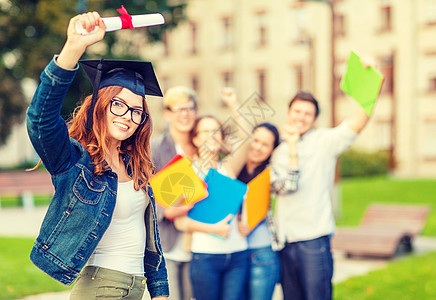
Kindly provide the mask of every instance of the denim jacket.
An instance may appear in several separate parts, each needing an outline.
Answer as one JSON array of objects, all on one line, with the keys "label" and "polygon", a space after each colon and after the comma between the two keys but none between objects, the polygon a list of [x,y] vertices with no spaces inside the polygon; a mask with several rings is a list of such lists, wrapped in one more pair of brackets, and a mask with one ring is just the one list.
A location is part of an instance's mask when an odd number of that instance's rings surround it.
[{"label": "denim jacket", "polygon": [[[31,260],[36,266],[61,283],[69,285],[74,281],[96,247],[111,221],[116,199],[118,179],[116,174],[109,169],[99,176],[94,175],[93,171],[94,167],[90,157],[82,145],[77,141],[69,137],[66,124],[60,115],[60,109],[67,91],[74,77],[78,67],[74,70],[65,70],[56,65],[54,58],[41,74],[41,82],[27,111],[27,121],[28,133],[34,147],[52,177],[55,192],[30,255]],[[147,235],[144,253],[144,267],[147,284],[151,297],[169,295],[166,266],[162,253],[156,219],[155,201],[152,189],[148,185],[148,197],[150,201],[144,216]],[[126,166],[130,158],[126,154],[123,159]],[[131,170],[127,169],[130,177]]]}]

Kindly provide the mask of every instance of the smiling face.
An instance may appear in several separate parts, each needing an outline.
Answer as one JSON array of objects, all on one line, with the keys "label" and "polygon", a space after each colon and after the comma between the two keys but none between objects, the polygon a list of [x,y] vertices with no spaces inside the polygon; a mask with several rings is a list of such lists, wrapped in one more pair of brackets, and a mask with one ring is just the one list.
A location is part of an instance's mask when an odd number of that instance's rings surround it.
[{"label": "smiling face", "polygon": [[[127,113],[122,116],[118,116],[111,113],[111,103],[107,107],[106,116],[107,114],[107,121],[108,133],[111,139],[115,144],[119,144],[133,135],[139,126],[132,121],[132,111],[127,111]],[[143,97],[134,93],[128,89],[124,88],[113,98],[133,108],[143,110]]]},{"label": "smiling face", "polygon": [[164,108],[164,118],[169,124],[171,134],[185,134],[190,133],[197,117],[197,108],[196,101],[197,97],[195,91],[185,86],[175,86],[170,88],[165,92],[165,96],[163,100]]},{"label": "smiling face", "polygon": [[194,131],[195,133],[192,139],[194,146],[198,149],[198,153],[209,153],[216,154],[220,151],[223,141],[223,137],[221,129],[221,125],[218,121],[213,118],[209,117],[205,117],[199,120]]},{"label": "smiling face", "polygon": [[189,100],[187,101],[180,101],[177,103],[173,103],[165,109],[164,113],[164,117],[167,121],[172,129],[184,133],[189,133],[193,127],[195,120],[197,116],[197,110],[196,106],[194,102]]},{"label": "smiling face", "polygon": [[288,110],[287,116],[288,124],[296,127],[300,134],[300,136],[304,134],[312,128],[313,128],[316,120],[316,108],[314,104],[308,101],[296,99]]},{"label": "smiling face", "polygon": [[274,148],[274,144],[275,138],[271,131],[264,127],[259,127],[255,129],[252,135],[252,140],[248,152],[248,156],[247,158],[249,162],[255,165],[259,165],[268,159],[272,152]]}]

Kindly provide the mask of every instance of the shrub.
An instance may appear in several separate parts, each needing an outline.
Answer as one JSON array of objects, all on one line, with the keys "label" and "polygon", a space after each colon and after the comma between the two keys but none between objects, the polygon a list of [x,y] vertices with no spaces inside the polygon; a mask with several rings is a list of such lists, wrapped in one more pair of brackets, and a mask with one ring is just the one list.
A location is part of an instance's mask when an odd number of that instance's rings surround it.
[{"label": "shrub", "polygon": [[371,152],[360,150],[351,149],[341,155],[340,160],[340,168],[339,168],[341,177],[361,177],[379,175],[383,175],[388,173],[388,167],[389,155],[387,151],[381,151]]},{"label": "shrub", "polygon": [[[10,171],[23,170],[30,169],[36,166],[38,162],[39,161],[24,161],[14,166],[8,167],[4,167],[0,166],[0,171]],[[38,167],[37,169],[40,170],[45,170],[45,168],[43,164],[41,163]]]}]

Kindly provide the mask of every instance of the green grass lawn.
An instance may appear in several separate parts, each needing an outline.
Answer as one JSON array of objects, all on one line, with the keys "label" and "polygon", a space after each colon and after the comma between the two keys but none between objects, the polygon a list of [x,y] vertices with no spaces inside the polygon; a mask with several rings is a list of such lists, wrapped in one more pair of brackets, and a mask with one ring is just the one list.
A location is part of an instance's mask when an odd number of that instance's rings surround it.
[{"label": "green grass lawn", "polygon": [[427,219],[425,227],[422,234],[428,236],[436,236],[436,180],[409,180],[391,179],[383,177],[374,177],[370,178],[346,179],[340,181],[340,185],[342,194],[341,211],[336,222],[338,226],[356,226],[359,224],[364,212],[368,205],[372,203],[413,204],[426,204],[431,206],[431,211]]},{"label": "green grass lawn", "polygon": [[379,270],[373,271],[368,274],[351,278],[334,286],[334,300],[384,300],[388,299],[405,300],[433,300],[436,296],[436,251],[425,255],[409,256],[390,262],[386,268]]},{"label": "green grass lawn", "polygon": [[[21,197],[15,196],[4,196],[0,198],[0,202],[1,208],[22,206],[22,201]],[[47,205],[51,202],[52,196],[44,195],[34,195],[34,205],[37,206],[43,205]]]},{"label": "green grass lawn", "polygon": [[[436,291],[436,252],[423,256],[409,256],[390,262],[386,269],[375,271],[363,276],[351,278],[334,286],[335,299],[402,299],[435,299]],[[341,180],[342,202],[341,216],[337,220],[338,226],[357,226],[360,221],[367,206],[372,202],[414,204],[428,204],[433,206],[423,233],[424,235],[436,237],[436,211],[435,207],[436,180],[398,180],[380,177]],[[52,279],[34,266],[29,259],[29,253],[33,243],[33,239],[8,238],[0,238],[0,300],[18,299],[27,295],[67,290],[72,287],[66,287]]]},{"label": "green grass lawn", "polygon": [[52,279],[32,264],[29,258],[30,251],[33,244],[34,239],[26,238],[7,238],[1,237],[0,242],[0,300],[6,300],[17,299],[28,295],[59,291],[63,291],[71,288],[63,285]]},{"label": "green grass lawn", "polygon": [[[423,300],[436,299],[436,252],[421,256],[410,255],[390,262],[386,268],[374,271],[362,276],[354,277],[336,285],[334,289],[334,300],[383,300],[387,299],[412,300],[418,299]],[[436,237],[436,180],[409,180],[391,179],[384,177],[373,177],[371,178],[345,179],[340,181],[342,197],[340,214],[336,222],[338,226],[358,226],[366,208],[372,203],[411,204],[425,204],[431,206],[431,210],[422,233],[423,235]]]}]

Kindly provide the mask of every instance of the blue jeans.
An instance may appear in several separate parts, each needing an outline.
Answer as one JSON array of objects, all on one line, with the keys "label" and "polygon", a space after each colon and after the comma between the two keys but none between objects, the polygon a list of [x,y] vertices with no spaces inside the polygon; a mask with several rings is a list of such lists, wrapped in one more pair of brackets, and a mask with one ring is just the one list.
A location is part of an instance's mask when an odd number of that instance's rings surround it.
[{"label": "blue jeans", "polygon": [[191,264],[191,279],[195,300],[239,300],[243,297],[248,271],[248,251],[242,251],[228,254],[213,254],[193,253]]},{"label": "blue jeans", "polygon": [[319,238],[311,240],[291,243],[287,243],[285,247],[280,253],[282,272],[282,278],[281,282],[283,290],[284,300],[292,299],[295,300],[327,300],[332,299],[332,286],[331,281],[333,274],[333,260],[330,245],[330,237],[324,236]]},{"label": "blue jeans", "polygon": [[278,253],[270,247],[267,247],[248,250],[249,256],[249,275],[247,285],[247,294],[243,299],[252,300],[265,300],[272,299],[273,294],[276,283],[278,283],[280,278],[280,262]]}]

